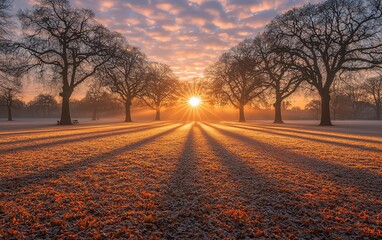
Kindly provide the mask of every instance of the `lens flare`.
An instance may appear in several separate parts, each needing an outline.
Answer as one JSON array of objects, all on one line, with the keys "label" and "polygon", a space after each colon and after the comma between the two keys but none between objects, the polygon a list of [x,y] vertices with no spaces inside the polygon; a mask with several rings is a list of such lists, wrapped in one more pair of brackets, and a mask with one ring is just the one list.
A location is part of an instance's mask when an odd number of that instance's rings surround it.
[{"label": "lens flare", "polygon": [[199,106],[201,103],[201,99],[198,97],[191,97],[188,102],[190,106],[195,107]]}]

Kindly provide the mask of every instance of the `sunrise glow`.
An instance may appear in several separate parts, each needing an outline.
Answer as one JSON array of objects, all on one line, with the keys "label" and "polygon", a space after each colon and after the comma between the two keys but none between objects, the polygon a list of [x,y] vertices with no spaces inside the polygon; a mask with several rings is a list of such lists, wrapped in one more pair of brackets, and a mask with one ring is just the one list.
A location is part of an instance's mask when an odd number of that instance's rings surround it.
[{"label": "sunrise glow", "polygon": [[199,106],[201,103],[201,99],[198,97],[191,97],[188,102],[190,106],[195,107]]}]

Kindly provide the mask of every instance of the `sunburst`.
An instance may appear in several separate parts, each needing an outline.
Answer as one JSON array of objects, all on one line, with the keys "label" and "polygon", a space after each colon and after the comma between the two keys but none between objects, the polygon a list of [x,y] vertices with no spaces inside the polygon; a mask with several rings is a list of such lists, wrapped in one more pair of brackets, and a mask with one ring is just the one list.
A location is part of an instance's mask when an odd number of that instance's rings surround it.
[{"label": "sunburst", "polygon": [[221,118],[210,110],[211,109],[210,104],[211,100],[208,96],[206,86],[206,82],[201,79],[197,78],[192,81],[185,82],[181,91],[182,93],[180,97],[180,108],[171,115],[170,117],[174,116],[182,112],[181,119],[184,120],[190,120],[194,121],[201,120],[206,120],[209,118],[207,114],[213,115],[217,120]]}]

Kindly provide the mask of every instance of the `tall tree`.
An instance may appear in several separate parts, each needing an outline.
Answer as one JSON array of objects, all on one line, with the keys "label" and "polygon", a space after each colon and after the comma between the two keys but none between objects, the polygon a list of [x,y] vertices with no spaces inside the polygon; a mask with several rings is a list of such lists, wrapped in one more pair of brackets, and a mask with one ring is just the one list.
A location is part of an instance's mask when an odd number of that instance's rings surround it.
[{"label": "tall tree", "polygon": [[144,103],[150,108],[156,111],[155,121],[160,121],[161,119],[160,115],[162,106],[172,104],[176,99],[176,94],[180,83],[169,66],[165,64],[154,62],[150,62],[148,70],[148,84],[143,93],[141,98]]},{"label": "tall tree", "polygon": [[4,76],[4,72],[1,72],[0,77],[1,77],[0,86],[0,92],[1,102],[7,107],[8,121],[12,121],[13,119],[12,114],[12,110],[14,106],[15,100],[17,99],[17,95],[21,93],[22,88],[22,84],[21,77],[19,76],[13,76],[9,74],[5,75]]},{"label": "tall tree", "polygon": [[131,106],[135,98],[142,96],[147,86],[148,79],[147,76],[147,62],[146,57],[138,48],[131,46],[124,41],[119,46],[117,52],[108,61],[98,73],[98,78],[100,78],[104,86],[108,86],[110,90],[118,95],[120,100],[125,105],[125,122],[132,122],[131,111]]},{"label": "tall tree", "polygon": [[29,106],[35,109],[36,111],[41,112],[43,113],[43,117],[48,117],[51,115],[51,111],[57,108],[58,107],[58,103],[55,98],[51,95],[47,94],[38,94],[29,104]]},{"label": "tall tree", "polygon": [[44,68],[49,68],[54,75],[53,79],[59,81],[62,85],[62,90],[60,93],[62,100],[61,124],[66,125],[72,124],[70,113],[70,98],[75,88],[89,78],[111,58],[115,43],[116,34],[109,31],[104,27],[94,21],[94,15],[92,11],[85,9],[72,9],[68,0],[38,0],[31,10],[20,11],[18,15],[23,27],[23,38],[19,46],[27,51],[32,57],[36,66]]},{"label": "tall tree", "polygon": [[349,78],[343,80],[344,85],[343,86],[343,92],[347,98],[350,105],[352,111],[353,119],[357,119],[360,115],[361,111],[365,109],[366,107],[366,93],[364,88],[363,87],[363,82],[360,81],[355,79],[350,76],[347,77]]},{"label": "tall tree", "polygon": [[363,86],[363,88],[368,95],[367,97],[372,104],[373,104],[376,114],[376,116],[377,120],[381,120],[382,99],[382,76],[378,76],[376,77],[370,78],[366,80]]},{"label": "tall tree", "polygon": [[[11,0],[0,0],[0,41],[6,40],[6,36],[8,35],[10,31],[10,27],[12,24],[11,15],[10,11],[11,11],[12,4]],[[1,45],[0,45],[1,47],[3,46]]]},{"label": "tall tree", "polygon": [[331,111],[331,115],[333,120],[337,120],[337,118],[338,114],[341,109],[343,101],[345,96],[343,92],[343,84],[341,84],[341,81],[336,81],[332,84],[331,91],[331,96],[330,94],[331,100],[330,105]]},{"label": "tall tree", "polygon": [[319,120],[320,114],[321,105],[321,101],[319,100],[311,100],[307,105],[306,103],[305,110],[306,110],[314,112],[316,116],[317,120]]},{"label": "tall tree", "polygon": [[95,81],[93,81],[89,87],[89,88],[86,94],[84,101],[90,103],[92,108],[92,120],[97,120],[98,118],[98,106],[101,105],[101,100],[102,102],[105,92],[105,90],[100,83],[101,82]]},{"label": "tall tree", "polygon": [[272,39],[271,34],[260,34],[254,38],[254,50],[259,56],[261,60],[260,68],[264,73],[266,77],[266,84],[269,85],[274,93],[274,101],[273,105],[275,109],[274,123],[283,123],[282,116],[282,104],[285,99],[289,97],[295,92],[302,82],[303,78],[297,72],[292,70],[291,65],[285,62],[293,61],[293,59],[285,59],[291,57],[281,52],[274,51],[274,45],[275,39]]},{"label": "tall tree", "polygon": [[[8,113],[8,120],[12,122],[12,109],[14,106],[15,101],[22,90],[22,79],[29,69],[29,65],[26,62],[22,55],[11,53],[9,52],[10,48],[5,51],[2,51],[0,55],[0,95],[2,96],[2,100],[3,104],[7,107]],[[7,46],[10,47],[10,45]]]},{"label": "tall tree", "polygon": [[221,100],[224,103],[230,102],[234,107],[239,109],[239,122],[245,122],[245,116],[244,109],[246,105],[257,97],[266,90],[263,77],[258,67],[261,61],[254,52],[253,41],[245,40],[220,57],[219,61],[208,68],[206,73],[207,77],[211,82],[212,89],[217,98]]},{"label": "tall tree", "polygon": [[345,71],[354,71],[373,68],[377,66],[381,59],[381,54],[382,41],[380,33],[382,29],[382,6],[380,0],[328,0],[318,4],[309,4],[300,8],[294,9],[278,17],[268,26],[268,30],[274,35],[274,38],[279,40],[279,51],[289,54],[295,58],[295,61],[288,62],[305,77],[307,81],[317,89],[321,97],[321,120],[320,125],[331,125],[330,112],[330,90],[334,81],[339,74]]}]

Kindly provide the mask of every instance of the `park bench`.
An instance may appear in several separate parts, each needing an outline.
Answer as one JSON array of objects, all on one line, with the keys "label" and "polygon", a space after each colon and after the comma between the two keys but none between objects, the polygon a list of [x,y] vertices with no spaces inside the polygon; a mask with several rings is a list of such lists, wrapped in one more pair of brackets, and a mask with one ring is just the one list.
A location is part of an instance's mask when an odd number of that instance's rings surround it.
[{"label": "park bench", "polygon": [[[75,125],[79,124],[79,121],[77,120],[72,120],[72,124]],[[57,121],[57,125],[61,125],[60,121]]]}]

